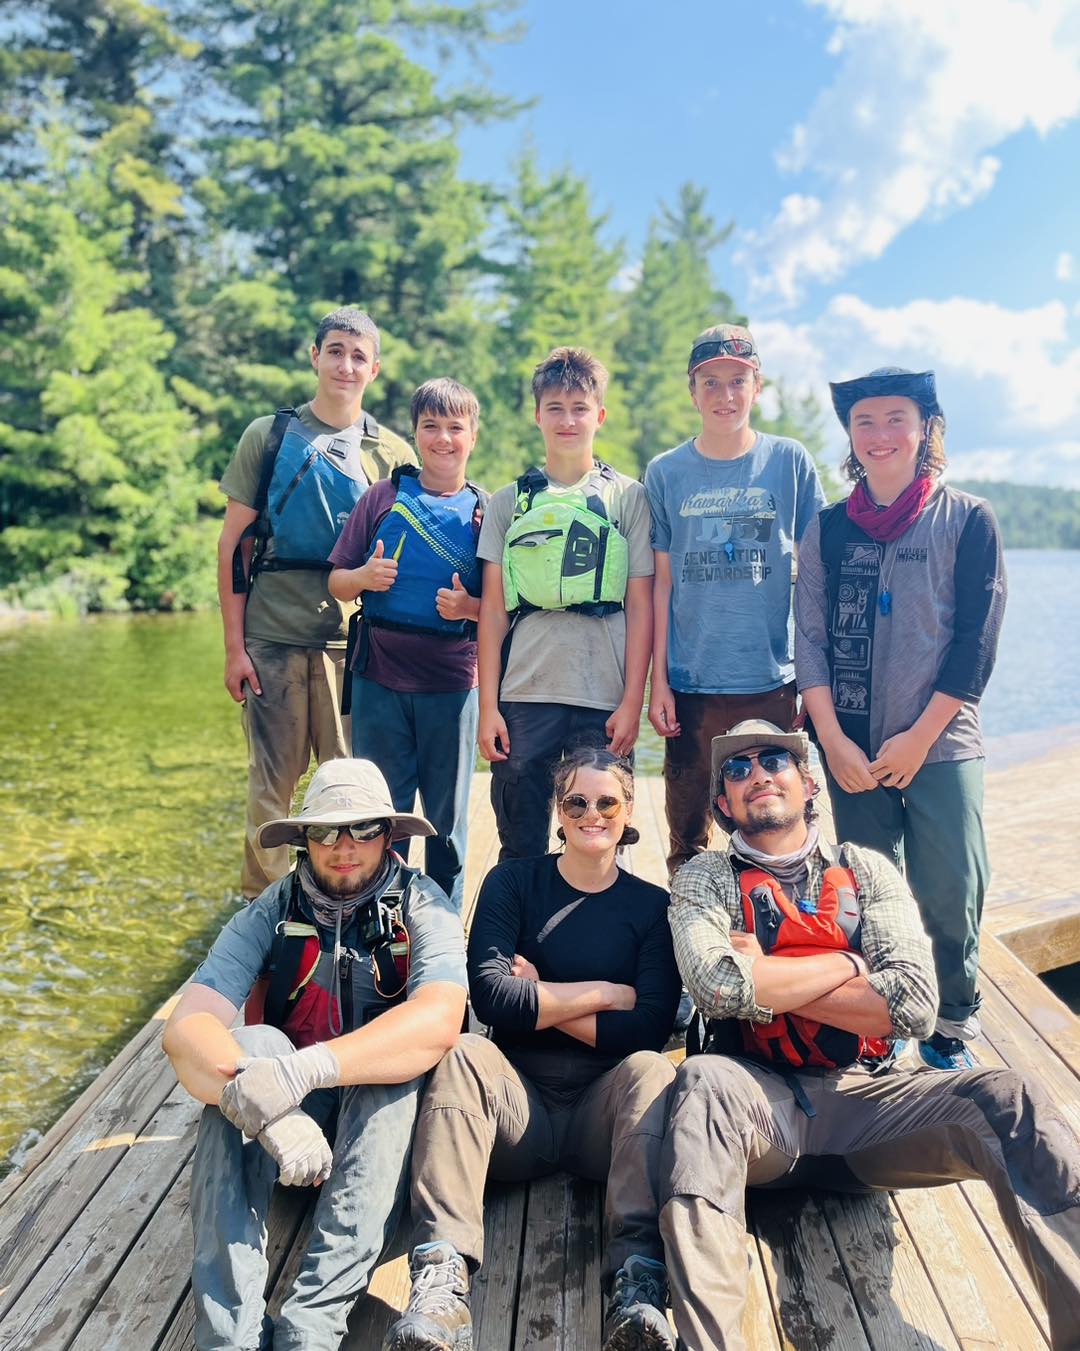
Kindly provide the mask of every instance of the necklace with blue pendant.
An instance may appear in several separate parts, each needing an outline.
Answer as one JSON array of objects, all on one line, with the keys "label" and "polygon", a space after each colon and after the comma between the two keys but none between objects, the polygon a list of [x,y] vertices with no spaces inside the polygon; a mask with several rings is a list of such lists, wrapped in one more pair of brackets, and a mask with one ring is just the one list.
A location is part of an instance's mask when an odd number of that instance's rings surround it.
[{"label": "necklace with blue pendant", "polygon": [[[890,616],[892,609],[892,597],[889,585],[893,568],[896,558],[895,550],[886,575],[883,565],[879,572],[881,588],[878,599],[879,614],[883,617]],[[884,547],[882,553],[882,565],[884,562]]]}]

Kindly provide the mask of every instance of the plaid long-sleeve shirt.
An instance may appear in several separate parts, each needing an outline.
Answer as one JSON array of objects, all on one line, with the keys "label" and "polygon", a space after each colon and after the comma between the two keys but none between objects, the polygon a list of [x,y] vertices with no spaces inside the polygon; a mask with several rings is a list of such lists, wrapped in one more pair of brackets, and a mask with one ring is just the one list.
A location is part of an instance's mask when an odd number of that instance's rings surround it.
[{"label": "plaid long-sleeve shirt", "polygon": [[[774,1011],[757,1003],[750,958],[733,950],[730,933],[745,931],[738,878],[725,850],[699,854],[679,870],[673,881],[669,917],[677,963],[684,982],[701,1013],[708,1019],[737,1018],[763,1023],[771,1021]],[[932,1031],[937,1013],[938,993],[931,948],[914,900],[902,876],[881,854],[847,843],[842,847],[843,861],[853,870],[858,884],[862,931],[859,948],[870,969],[869,984],[886,1000],[896,1038],[926,1038]],[[809,873],[808,892],[815,902],[819,899],[825,869],[841,861],[837,851],[823,840],[808,858]]]}]

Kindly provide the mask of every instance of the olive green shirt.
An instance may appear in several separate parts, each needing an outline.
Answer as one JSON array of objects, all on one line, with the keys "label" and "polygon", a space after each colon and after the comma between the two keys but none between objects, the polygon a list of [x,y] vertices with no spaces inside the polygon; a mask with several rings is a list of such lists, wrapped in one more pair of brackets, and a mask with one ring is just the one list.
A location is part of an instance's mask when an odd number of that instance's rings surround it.
[{"label": "olive green shirt", "polygon": [[[300,569],[256,573],[245,611],[245,638],[308,647],[344,648],[348,618],[355,606],[332,598],[327,588],[328,572]],[[242,433],[235,452],[222,477],[219,487],[228,497],[254,509],[265,462],[267,441],[274,419],[272,415],[256,418]],[[416,463],[416,457],[406,441],[380,425],[378,440],[364,436],[360,450],[361,463],[370,483],[388,477],[397,465]],[[315,436],[339,431],[315,417],[308,402],[297,409],[298,420]]]}]

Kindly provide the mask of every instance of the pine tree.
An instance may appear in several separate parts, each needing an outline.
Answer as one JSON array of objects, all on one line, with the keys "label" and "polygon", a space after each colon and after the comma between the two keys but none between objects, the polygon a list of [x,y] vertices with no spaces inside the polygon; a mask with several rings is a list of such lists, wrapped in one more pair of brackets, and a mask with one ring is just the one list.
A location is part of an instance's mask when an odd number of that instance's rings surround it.
[{"label": "pine tree", "polygon": [[[535,427],[530,383],[535,366],[557,345],[585,346],[610,368],[614,366],[614,335],[620,299],[613,287],[623,260],[622,246],[604,242],[606,216],[594,214],[586,183],[565,170],[543,176],[530,153],[520,160],[514,185],[504,204],[492,254],[499,264],[492,346],[497,358],[483,393],[493,412],[476,456],[478,468],[491,483],[508,481],[529,464],[541,460],[544,451]],[[627,448],[631,433],[621,392],[613,380],[607,394],[608,417],[597,439],[597,454],[620,469],[635,471]]]},{"label": "pine tree", "polygon": [[[396,27],[417,38],[455,37],[479,44],[493,36],[490,3],[455,6],[363,0],[207,0],[198,8],[208,37],[202,61],[229,114],[219,118],[204,146],[209,169],[195,189],[209,232],[186,296],[180,374],[196,383],[212,385],[223,430],[214,457],[220,470],[245,422],[274,405],[299,398],[311,386],[306,351],[318,318],[341,303],[360,304],[384,332],[383,372],[369,395],[374,412],[402,424],[413,386],[435,370],[453,369],[463,301],[480,264],[476,245],[483,228],[484,193],[459,178],[454,130],[464,122],[502,116],[512,103],[477,88],[442,92],[433,73],[408,57],[392,36]],[[205,351],[228,355],[216,371],[203,375]]]},{"label": "pine tree", "polygon": [[0,182],[0,307],[4,334],[0,353],[0,540],[0,584],[26,603],[83,609],[205,604],[213,594],[212,525],[202,514],[211,490],[191,467],[196,439],[191,420],[170,392],[162,369],[173,341],[158,318],[131,301],[146,279],[130,266],[128,245],[135,211],[130,200],[115,190],[118,147],[108,135],[95,143],[83,141],[55,119],[43,131],[43,174],[20,189]]},{"label": "pine tree", "polygon": [[705,209],[706,191],[689,183],[682,186],[674,208],[662,207],[650,226],[637,280],[627,300],[625,327],[618,348],[621,377],[634,427],[632,449],[639,472],[653,456],[681,442],[697,430],[699,421],[688,392],[686,370],[691,343],[699,330],[721,321],[742,322],[730,297],[715,285],[710,255],[730,235],[732,224],[718,228]]}]

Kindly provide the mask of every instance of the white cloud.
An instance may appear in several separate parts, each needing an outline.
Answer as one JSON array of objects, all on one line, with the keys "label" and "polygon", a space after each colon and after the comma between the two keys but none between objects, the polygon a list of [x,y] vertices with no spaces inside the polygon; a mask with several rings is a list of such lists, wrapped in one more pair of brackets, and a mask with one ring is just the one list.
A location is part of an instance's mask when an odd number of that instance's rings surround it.
[{"label": "white cloud", "polygon": [[832,460],[840,460],[845,438],[830,411],[827,380],[844,380],[885,364],[935,370],[948,424],[946,440],[954,477],[979,476],[1080,487],[1080,346],[1070,332],[1070,312],[1060,300],[1021,311],[960,297],[941,301],[921,299],[896,307],[876,307],[851,294],[836,295],[815,320],[795,324],[776,319],[754,322],[754,332],[762,352],[765,372],[796,392],[811,391],[826,409]]},{"label": "white cloud", "polygon": [[785,197],[772,221],[744,236],[741,259],[751,271],[754,294],[795,303],[808,281],[834,281],[854,264],[879,257],[900,232],[923,217],[933,218],[967,206],[990,192],[1001,165],[992,148],[1027,126],[1042,134],[1080,114],[1080,7],[1072,0],[836,0],[812,0],[836,21],[828,47],[839,63],[833,83],[822,91],[777,157],[781,169],[804,179],[800,189]]},{"label": "white cloud", "polygon": [[1055,276],[1058,281],[1067,282],[1072,280],[1075,274],[1074,260],[1071,253],[1064,251],[1058,254],[1055,266]]}]

